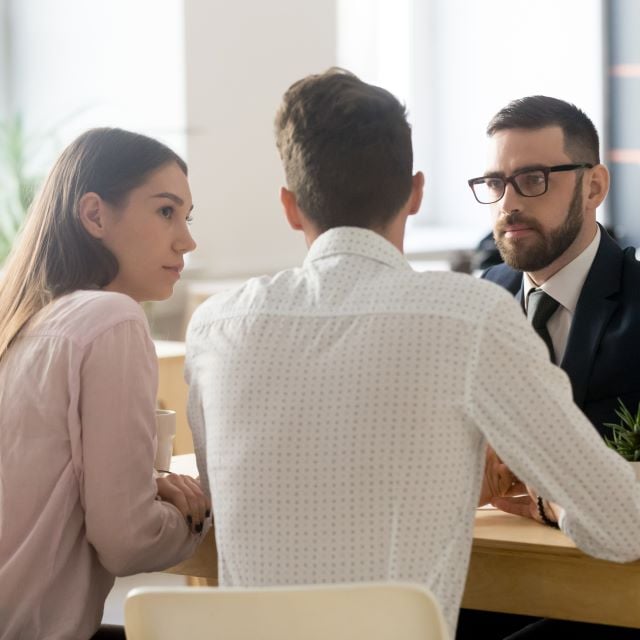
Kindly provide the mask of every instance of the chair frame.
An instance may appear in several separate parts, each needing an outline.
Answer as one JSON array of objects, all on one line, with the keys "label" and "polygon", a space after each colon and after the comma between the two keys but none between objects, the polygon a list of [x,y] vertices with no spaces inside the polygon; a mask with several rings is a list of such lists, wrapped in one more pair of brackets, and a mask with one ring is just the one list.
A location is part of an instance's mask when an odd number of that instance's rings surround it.
[{"label": "chair frame", "polygon": [[141,587],[129,592],[125,605],[125,627],[128,640],[162,640],[181,637],[197,640],[211,639],[232,640],[350,640],[362,638],[368,640],[449,640],[449,632],[439,605],[432,593],[420,585],[404,583],[355,583],[351,584],[260,588],[249,589],[206,587]]}]

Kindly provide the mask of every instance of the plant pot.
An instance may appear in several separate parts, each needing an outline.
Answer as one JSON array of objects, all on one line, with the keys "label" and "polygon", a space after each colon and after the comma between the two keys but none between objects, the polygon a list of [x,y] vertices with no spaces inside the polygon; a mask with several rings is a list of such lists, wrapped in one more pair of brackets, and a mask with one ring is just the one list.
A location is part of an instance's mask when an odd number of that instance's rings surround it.
[{"label": "plant pot", "polygon": [[629,462],[629,463],[632,467],[635,473],[637,480],[640,481],[640,462]]}]

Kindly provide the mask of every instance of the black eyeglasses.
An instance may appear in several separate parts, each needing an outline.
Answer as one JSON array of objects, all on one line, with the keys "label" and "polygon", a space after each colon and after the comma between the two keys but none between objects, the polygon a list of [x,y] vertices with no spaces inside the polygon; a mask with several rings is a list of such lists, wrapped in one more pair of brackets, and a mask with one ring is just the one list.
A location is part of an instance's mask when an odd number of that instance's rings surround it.
[{"label": "black eyeglasses", "polygon": [[504,196],[507,183],[512,184],[517,193],[525,197],[535,197],[540,196],[547,192],[548,188],[549,174],[553,172],[561,172],[589,168],[593,168],[594,164],[587,163],[565,164],[548,167],[539,167],[521,170],[508,177],[490,176],[484,176],[467,180],[477,201],[482,204],[491,204],[497,202]]}]

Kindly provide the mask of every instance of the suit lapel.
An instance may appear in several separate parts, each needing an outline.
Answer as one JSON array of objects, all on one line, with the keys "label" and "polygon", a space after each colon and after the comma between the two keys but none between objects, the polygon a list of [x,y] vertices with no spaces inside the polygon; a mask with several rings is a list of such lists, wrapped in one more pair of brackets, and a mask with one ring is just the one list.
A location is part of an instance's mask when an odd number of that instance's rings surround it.
[{"label": "suit lapel", "polygon": [[577,304],[568,339],[566,350],[561,365],[568,375],[572,383],[574,400],[578,406],[582,407],[584,402],[595,356],[608,321],[618,305],[618,298],[623,260],[623,252],[602,228],[601,242],[586,279]]}]

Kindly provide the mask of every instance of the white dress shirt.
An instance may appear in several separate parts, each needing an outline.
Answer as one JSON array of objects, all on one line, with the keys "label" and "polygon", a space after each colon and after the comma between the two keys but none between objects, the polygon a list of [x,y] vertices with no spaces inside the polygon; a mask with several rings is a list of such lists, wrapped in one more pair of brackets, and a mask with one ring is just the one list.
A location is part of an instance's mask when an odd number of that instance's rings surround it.
[{"label": "white dress shirt", "polygon": [[[601,234],[599,226],[597,226],[595,236],[589,245],[572,261],[556,273],[539,287],[560,303],[558,309],[552,315],[547,324],[547,328],[554,348],[555,362],[560,365],[565,353],[569,334],[579,297],[599,246]],[[528,294],[530,290],[538,287],[525,271],[523,279],[523,287],[524,305],[526,311],[528,300]]]},{"label": "white dress shirt", "polygon": [[435,592],[453,634],[465,581],[487,440],[519,477],[567,510],[560,525],[587,553],[622,562],[640,557],[640,489],[628,464],[607,447],[573,402],[566,373],[549,362],[547,350],[509,294],[494,284],[451,272],[415,273],[395,247],[373,231],[340,227],[324,233],[313,243],[303,267],[248,281],[240,290],[213,297],[196,310],[187,335],[187,378],[190,385],[189,411],[200,473],[212,490],[221,586],[281,585],[376,580],[420,582]]}]

